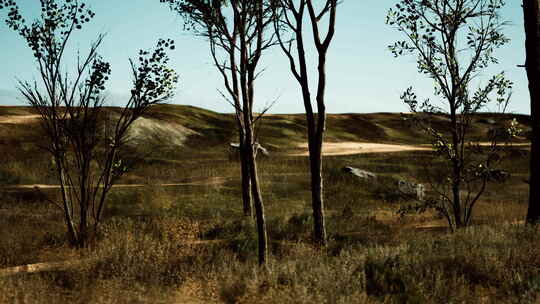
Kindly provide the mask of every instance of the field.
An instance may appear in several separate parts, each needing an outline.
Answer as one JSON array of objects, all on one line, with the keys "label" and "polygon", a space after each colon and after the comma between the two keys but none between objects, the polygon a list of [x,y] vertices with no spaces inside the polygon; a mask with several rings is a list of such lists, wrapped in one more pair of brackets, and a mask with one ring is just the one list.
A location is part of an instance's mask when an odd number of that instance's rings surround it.
[{"label": "field", "polygon": [[[35,192],[31,185],[54,185],[49,158],[42,148],[43,140],[35,114],[25,107],[0,107],[0,270],[27,264],[74,261],[67,269],[0,277],[0,303],[534,303],[540,300],[540,248],[537,244],[538,230],[523,225],[527,204],[528,153],[526,137],[516,140],[516,144],[505,148],[509,156],[500,165],[512,175],[508,182],[490,184],[475,210],[471,227],[451,233],[444,219],[432,212],[398,216],[397,210],[412,202],[392,195],[392,189],[347,175],[341,170],[346,165],[375,172],[383,180],[403,179],[425,183],[422,172],[434,158],[426,137],[394,113],[329,115],[326,141],[342,149],[324,157],[325,199],[330,245],[324,249],[315,248],[311,241],[312,227],[307,156],[301,145],[306,141],[303,115],[269,115],[263,119],[258,132],[259,142],[270,150],[270,157],[258,157],[270,240],[269,272],[257,271],[255,227],[242,214],[239,164],[228,157],[228,143],[236,141],[233,117],[192,107],[166,105],[155,107],[145,117],[147,123],[139,125],[130,148],[134,166],[120,181],[109,197],[104,224],[96,240],[86,249],[73,249],[67,245],[60,212],[45,200],[43,193],[52,198],[59,194],[53,186],[42,186],[42,194]],[[515,115],[478,114],[472,133],[472,139],[483,140],[489,129],[516,118],[526,132],[530,117]],[[369,152],[344,143],[363,143],[410,146],[418,148],[399,152]],[[437,124],[444,130],[447,118],[440,116]]]}]

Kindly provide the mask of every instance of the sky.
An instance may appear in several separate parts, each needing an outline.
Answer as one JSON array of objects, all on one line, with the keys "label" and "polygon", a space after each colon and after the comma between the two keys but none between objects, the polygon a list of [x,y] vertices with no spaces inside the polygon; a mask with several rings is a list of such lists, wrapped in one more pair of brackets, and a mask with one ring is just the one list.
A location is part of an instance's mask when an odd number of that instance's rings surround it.
[{"label": "sky", "polygon": [[[224,91],[222,79],[212,61],[207,41],[183,30],[182,19],[157,0],[88,0],[87,2],[96,14],[95,18],[76,34],[70,48],[72,56],[78,49],[84,54],[90,43],[100,33],[107,33],[99,52],[112,66],[112,76],[107,86],[110,105],[120,105],[127,100],[131,84],[130,70],[128,58],[136,58],[139,49],[148,49],[154,46],[159,38],[170,38],[176,41],[176,49],[170,53],[171,60],[170,65],[181,77],[175,96],[169,103],[195,106],[223,113],[234,112],[233,107],[222,98],[220,91]],[[326,98],[327,112],[335,113],[405,112],[409,109],[399,99],[400,94],[412,85],[421,99],[432,96],[433,82],[418,74],[414,57],[394,58],[387,46],[404,38],[398,31],[385,23],[387,12],[397,2],[393,0],[344,0],[337,10],[336,34],[329,51],[327,65],[328,84]],[[512,99],[508,108],[510,112],[530,114],[530,105],[525,70],[516,66],[525,62],[522,7],[519,0],[508,0],[501,14],[509,23],[503,31],[512,41],[496,53],[500,63],[481,76],[480,81],[485,81],[494,73],[503,71],[514,84]],[[304,113],[299,86],[292,76],[287,62],[278,47],[265,53],[261,63],[264,72],[256,82],[255,110],[260,111],[276,99],[270,113]],[[31,53],[23,39],[0,22],[0,105],[23,105],[24,101],[16,91],[17,79],[31,80],[36,78],[36,67]],[[40,0],[18,0],[22,13],[28,20],[39,11]],[[314,73],[316,66],[313,55],[315,51],[310,49],[310,67]],[[497,106],[488,106],[487,111],[496,111]],[[5,16],[5,12],[0,12],[0,20]]]}]

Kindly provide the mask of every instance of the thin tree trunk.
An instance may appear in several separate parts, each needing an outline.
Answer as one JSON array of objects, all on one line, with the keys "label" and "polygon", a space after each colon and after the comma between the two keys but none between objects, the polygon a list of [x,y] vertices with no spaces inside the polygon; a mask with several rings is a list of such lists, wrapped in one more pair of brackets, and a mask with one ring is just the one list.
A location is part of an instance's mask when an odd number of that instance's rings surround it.
[{"label": "thin tree trunk", "polygon": [[82,174],[81,179],[80,186],[80,203],[79,234],[78,247],[83,248],[87,246],[88,232],[88,222],[87,222],[89,202],[89,192],[90,190],[87,181],[89,177],[89,165],[87,161],[83,160]]},{"label": "thin tree trunk", "polygon": [[[264,207],[258,177],[256,159],[255,161],[254,141],[253,104],[254,89],[253,84],[255,77],[254,72],[258,59],[252,58],[248,55],[251,47],[244,38],[248,29],[246,27],[249,22],[246,22],[248,6],[246,2],[241,2],[241,18],[245,21],[239,24],[238,32],[241,37],[240,42],[240,91],[242,95],[242,116],[244,124],[245,139],[244,140],[246,155],[244,156],[248,166],[251,185],[251,190],[257,226],[258,242],[258,261],[260,266],[266,267],[267,259],[267,249],[268,239],[266,229]],[[261,26],[258,20],[257,26]],[[264,29],[259,28],[260,32]]]},{"label": "thin tree trunk", "polygon": [[69,242],[73,245],[76,245],[78,237],[73,220],[72,216],[72,212],[68,195],[66,191],[66,185],[65,178],[64,169],[62,165],[60,157],[56,157],[55,159],[59,176],[60,186],[62,198],[64,213],[64,217],[66,224]]},{"label": "thin tree trunk", "polygon": [[314,236],[316,243],[322,246],[326,246],[326,232],[324,211],[323,190],[322,163],[322,134],[316,134],[317,137],[310,140],[311,142],[309,154],[310,160],[312,205],[314,222]]},{"label": "thin tree trunk", "polygon": [[464,226],[462,219],[462,213],[460,193],[460,187],[459,182],[454,181],[452,186],[453,204],[453,208],[455,224],[456,228],[460,228]]},{"label": "thin tree trunk", "polygon": [[[303,34],[303,15],[306,8],[307,2],[303,2],[300,6],[298,14],[295,16],[297,29],[294,29],[296,38],[296,50],[298,54],[298,64],[300,72],[297,79],[301,87],[304,106],[306,113],[307,130],[310,170],[312,205],[314,224],[314,230],[313,234],[315,242],[322,246],[326,246],[326,230],[324,216],[323,185],[322,168],[322,148],[325,126],[325,117],[324,92],[326,81],[325,67],[326,55],[326,50],[320,49],[319,52],[318,74],[319,78],[317,94],[317,123],[311,100],[311,95],[309,89],[309,82]],[[312,19],[311,22],[317,22]]]},{"label": "thin tree trunk", "polygon": [[107,171],[105,175],[103,184],[105,185],[102,191],[99,201],[98,209],[96,215],[94,226],[94,233],[97,233],[99,222],[100,224],[104,208],[106,196],[112,185],[113,169],[113,165],[116,159],[117,152],[116,147],[110,155],[107,161]]},{"label": "thin tree trunk", "polygon": [[525,45],[526,47],[526,69],[529,82],[529,88],[531,103],[532,134],[531,139],[530,171],[529,188],[529,206],[526,219],[527,223],[537,223],[540,219],[540,134],[540,71],[540,4],[538,0],[524,0],[523,5],[526,39]]},{"label": "thin tree trunk", "polygon": [[322,173],[322,147],[324,139],[324,135],[326,128],[326,112],[325,99],[326,77],[326,50],[320,46],[317,46],[319,55],[318,66],[318,82],[316,99],[317,107],[317,123],[313,132],[311,132],[313,143],[312,147],[313,153],[313,157],[310,155],[312,182],[312,204],[314,217],[315,239],[318,244],[323,247],[327,245],[324,209],[323,178]]},{"label": "thin tree trunk", "polygon": [[251,180],[249,164],[247,161],[247,153],[250,153],[246,150],[247,146],[245,142],[245,137],[240,142],[239,152],[240,156],[241,173],[242,183],[242,190],[243,210],[246,217],[253,217],[253,204],[251,192]]},{"label": "thin tree trunk", "polygon": [[460,145],[460,141],[458,133],[458,128],[456,108],[454,95],[452,95],[452,98],[449,98],[450,108],[450,117],[452,125],[451,136],[452,134],[452,145],[451,150],[454,155],[451,160],[452,166],[452,189],[453,207],[454,219],[456,228],[460,228],[463,227],[462,204],[460,195],[461,189],[461,176]]},{"label": "thin tree trunk", "polygon": [[250,148],[249,156],[250,162],[250,170],[252,191],[254,200],[255,212],[256,216],[258,239],[258,259],[259,265],[263,266],[266,265],[267,259],[267,253],[268,241],[265,218],[264,205],[261,194],[260,189],[258,178],[257,169],[257,165],[255,161],[254,153],[253,148]]},{"label": "thin tree trunk", "polygon": [[[267,235],[263,200],[262,199],[258,177],[254,148],[253,131],[253,125],[249,115],[244,115],[244,120],[246,128],[245,139],[247,153],[246,158],[248,164],[251,183],[251,189],[253,197],[257,227],[258,241],[258,261],[260,266],[265,266],[267,261],[267,249],[268,239]],[[244,104],[245,108],[249,109],[249,105]]]},{"label": "thin tree trunk", "polygon": [[[241,161],[244,167],[242,170],[243,186],[242,193],[248,195],[250,183],[253,189],[254,178],[251,168],[252,164],[250,159],[252,155],[253,145],[253,141],[251,113],[252,109],[250,105],[253,103],[249,100],[248,83],[248,54],[247,56],[248,49],[245,38],[246,27],[244,23],[240,22],[238,26],[238,32],[241,37],[245,37],[240,39],[240,63],[239,68],[240,80],[239,87],[242,98],[242,110],[241,117],[243,120],[243,137],[240,144]],[[241,9],[240,16],[241,20],[245,20],[245,3],[241,2],[240,5]],[[250,196],[249,207],[251,209],[253,205],[252,201],[254,198]],[[247,210],[247,202],[244,200],[244,210]],[[255,195],[252,190],[252,195]]]}]

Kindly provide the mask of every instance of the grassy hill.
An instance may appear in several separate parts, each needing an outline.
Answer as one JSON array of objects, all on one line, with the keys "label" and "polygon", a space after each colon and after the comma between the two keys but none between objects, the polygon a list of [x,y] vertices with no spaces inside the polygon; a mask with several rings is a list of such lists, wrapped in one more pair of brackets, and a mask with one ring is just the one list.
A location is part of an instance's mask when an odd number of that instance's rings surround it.
[{"label": "grassy hill", "polygon": [[[429,143],[429,139],[409,122],[403,120],[401,113],[372,113],[368,114],[328,114],[326,140],[330,142],[341,141],[351,141],[385,143],[420,144]],[[173,129],[176,124],[190,134],[187,146],[195,147],[200,144],[210,147],[236,141],[236,126],[233,114],[222,114],[191,106],[171,105],[159,105],[151,108],[144,118],[152,120],[156,125],[167,123],[171,124],[169,129]],[[305,114],[266,114],[258,126],[258,138],[260,142],[276,149],[293,147],[297,144],[306,140]],[[4,141],[22,141],[29,140],[33,135],[40,136],[35,127],[39,120],[34,120],[29,123],[2,123],[3,118],[13,116],[20,116],[35,115],[32,109],[27,107],[0,107],[0,138]],[[517,119],[521,128],[527,131],[530,127],[530,117],[525,115],[483,113],[476,115],[470,134],[472,139],[485,140],[489,129],[507,126],[513,118]],[[448,129],[449,118],[443,115],[434,116],[433,125],[442,130]],[[161,136],[167,137],[166,129],[162,129]],[[109,108],[108,111],[115,112],[115,108]]]}]

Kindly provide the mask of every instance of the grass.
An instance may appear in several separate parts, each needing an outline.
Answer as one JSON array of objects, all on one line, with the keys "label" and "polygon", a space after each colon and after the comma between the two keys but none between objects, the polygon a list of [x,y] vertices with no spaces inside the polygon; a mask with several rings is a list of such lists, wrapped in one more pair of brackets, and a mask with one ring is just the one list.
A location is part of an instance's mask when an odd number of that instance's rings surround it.
[{"label": "grass", "polygon": [[[137,188],[114,188],[109,197],[104,224],[95,242],[87,249],[71,249],[66,243],[61,214],[34,192],[0,189],[0,268],[32,263],[85,259],[89,262],[68,270],[0,278],[0,303],[536,303],[540,294],[540,248],[537,244],[538,230],[515,223],[524,218],[526,210],[527,186],[522,180],[528,176],[527,152],[516,152],[502,165],[513,174],[508,183],[491,185],[475,210],[473,226],[452,234],[445,230],[445,220],[430,212],[397,217],[396,212],[405,201],[388,195],[388,188],[397,177],[422,182],[422,166],[432,155],[426,151],[325,157],[324,163],[325,197],[329,246],[321,251],[311,245],[312,226],[307,158],[286,156],[282,151],[292,149],[304,136],[301,116],[290,115],[270,116],[265,119],[261,134],[273,152],[270,158],[260,159],[259,166],[270,240],[269,272],[257,271],[255,230],[251,221],[242,217],[238,163],[227,160],[227,142],[234,141],[230,117],[191,107],[165,106],[154,108],[149,117],[179,123],[205,136],[191,136],[184,148],[160,149],[137,160],[136,166],[119,183],[144,184]],[[329,115],[329,141],[345,140],[387,142],[423,142],[415,133],[403,128],[396,114]],[[26,141],[38,136],[25,126],[15,126],[12,134],[27,134],[18,139],[6,131],[0,135],[17,144],[0,148],[9,156],[0,165],[0,184],[37,183],[54,182],[46,173],[47,160],[40,150]],[[377,173],[382,182],[376,185],[360,181],[341,172],[342,166],[353,166]],[[480,136],[486,129],[481,123],[475,131]],[[179,183],[184,185],[162,187],[159,183]],[[374,133],[362,134],[368,125],[373,127]],[[46,193],[52,197],[58,194],[52,189]],[[526,124],[527,119],[520,117],[520,122]],[[202,141],[212,135],[208,143]]]}]

